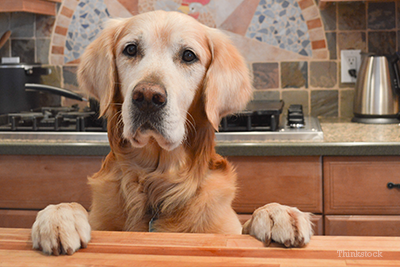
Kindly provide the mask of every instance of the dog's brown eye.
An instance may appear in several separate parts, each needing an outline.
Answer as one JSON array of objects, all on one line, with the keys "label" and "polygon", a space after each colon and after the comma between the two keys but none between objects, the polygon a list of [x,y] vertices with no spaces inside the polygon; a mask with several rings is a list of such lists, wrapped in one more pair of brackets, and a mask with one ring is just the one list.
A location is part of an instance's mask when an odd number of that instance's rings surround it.
[{"label": "dog's brown eye", "polygon": [[131,44],[126,46],[123,52],[124,54],[130,57],[132,57],[136,56],[137,52],[137,46],[135,44]]},{"label": "dog's brown eye", "polygon": [[190,50],[186,50],[183,52],[182,59],[183,61],[187,62],[191,62],[195,60],[196,59],[196,55],[191,51]]}]

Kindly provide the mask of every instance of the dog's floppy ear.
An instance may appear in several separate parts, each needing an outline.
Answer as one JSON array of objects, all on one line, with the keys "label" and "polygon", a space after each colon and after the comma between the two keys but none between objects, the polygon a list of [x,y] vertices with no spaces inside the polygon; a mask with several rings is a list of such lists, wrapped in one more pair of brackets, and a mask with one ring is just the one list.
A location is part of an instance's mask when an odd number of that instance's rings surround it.
[{"label": "dog's floppy ear", "polygon": [[103,116],[106,112],[113,99],[117,84],[117,75],[116,71],[114,49],[117,38],[121,29],[120,25],[122,24],[122,20],[110,20],[107,25],[107,26],[102,32],[86,49],[81,58],[81,62],[78,69],[78,82],[82,90],[92,95],[100,101],[100,116]]},{"label": "dog's floppy ear", "polygon": [[205,109],[208,119],[216,131],[218,128],[221,118],[231,113],[244,109],[246,105],[251,98],[253,89],[251,84],[251,80],[248,68],[243,58],[237,50],[231,43],[227,36],[220,31],[215,29],[208,29],[209,46],[211,51],[212,56],[210,65],[206,75],[204,95],[205,93]]}]

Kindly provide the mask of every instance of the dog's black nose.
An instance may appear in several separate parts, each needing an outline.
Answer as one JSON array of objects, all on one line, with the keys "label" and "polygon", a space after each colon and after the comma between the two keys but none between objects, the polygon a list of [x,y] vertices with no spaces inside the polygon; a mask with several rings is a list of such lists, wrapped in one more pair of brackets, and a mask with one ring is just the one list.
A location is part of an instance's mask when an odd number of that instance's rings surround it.
[{"label": "dog's black nose", "polygon": [[162,85],[148,82],[143,82],[135,86],[132,97],[133,103],[140,111],[153,112],[165,106],[167,101],[167,97],[165,88]]}]

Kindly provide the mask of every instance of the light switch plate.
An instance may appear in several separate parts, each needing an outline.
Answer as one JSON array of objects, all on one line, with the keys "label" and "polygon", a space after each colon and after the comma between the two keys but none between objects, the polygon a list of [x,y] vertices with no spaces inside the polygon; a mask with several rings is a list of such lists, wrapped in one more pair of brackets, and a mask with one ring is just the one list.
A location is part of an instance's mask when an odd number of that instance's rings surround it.
[{"label": "light switch plate", "polygon": [[341,82],[344,83],[355,83],[357,79],[355,78],[357,77],[352,77],[348,71],[352,69],[355,70],[355,74],[358,75],[358,73],[361,63],[361,50],[341,50]]}]

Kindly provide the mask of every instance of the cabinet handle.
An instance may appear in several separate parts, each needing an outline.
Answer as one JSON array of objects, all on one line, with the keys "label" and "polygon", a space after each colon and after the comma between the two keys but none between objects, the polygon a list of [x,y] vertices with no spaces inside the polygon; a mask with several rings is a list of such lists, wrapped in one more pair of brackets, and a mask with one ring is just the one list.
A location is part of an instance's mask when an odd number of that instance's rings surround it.
[{"label": "cabinet handle", "polygon": [[391,182],[390,181],[387,185],[388,190],[389,189],[396,188],[400,188],[400,184],[395,184]]}]

